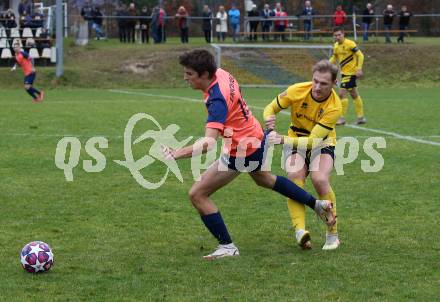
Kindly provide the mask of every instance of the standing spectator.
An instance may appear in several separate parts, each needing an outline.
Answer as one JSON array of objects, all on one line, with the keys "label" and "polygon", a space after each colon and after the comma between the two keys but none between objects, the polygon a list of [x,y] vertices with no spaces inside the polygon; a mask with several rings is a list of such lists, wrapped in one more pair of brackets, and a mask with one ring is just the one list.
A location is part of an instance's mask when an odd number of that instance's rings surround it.
[{"label": "standing spectator", "polygon": [[152,37],[154,41],[154,43],[159,43],[158,31],[159,21],[159,16],[160,8],[157,6],[153,8],[151,16],[151,29]]},{"label": "standing spectator", "polygon": [[[21,0],[18,6],[18,16],[19,26],[22,31],[25,27],[32,27],[32,11],[33,5],[32,1],[28,0]],[[33,31],[33,35],[35,36],[35,31]]]},{"label": "standing spectator", "polygon": [[412,13],[408,11],[407,6],[405,5],[403,5],[399,14],[399,28],[400,32],[399,33],[399,37],[397,40],[398,43],[401,42],[403,43],[404,41],[405,32],[402,32],[408,29],[410,18],[412,15]]},{"label": "standing spectator", "polygon": [[21,0],[21,1],[18,6],[18,13],[20,17],[26,15],[32,15],[33,11],[32,9],[33,7],[32,0]]},{"label": "standing spectator", "polygon": [[363,12],[362,22],[363,34],[363,42],[368,41],[368,32],[373,19],[374,11],[373,7],[371,3],[367,3],[366,7]]},{"label": "standing spectator", "polygon": [[10,39],[11,33],[11,29],[17,27],[16,17],[12,9],[8,9],[5,14],[4,16],[5,22],[4,22],[6,34],[7,39]]},{"label": "standing spectator", "polygon": [[104,33],[102,29],[103,19],[103,15],[100,10],[101,9],[97,6],[94,6],[92,12],[93,20],[92,18],[93,22],[92,28],[95,30],[96,40],[100,40],[104,38],[105,38]]},{"label": "standing spectator", "polygon": [[152,30],[152,34],[154,41],[154,43],[160,43],[165,42],[165,17],[166,15],[164,10],[158,6],[156,6],[153,10],[152,15],[151,26]]},{"label": "standing spectator", "polygon": [[118,9],[116,13],[117,19],[119,38],[119,39],[121,43],[126,43],[127,41],[127,19],[128,13],[125,5],[123,3]]},{"label": "standing spectator", "polygon": [[273,24],[272,20],[269,20],[274,17],[275,14],[274,13],[270,8],[269,4],[265,4],[264,7],[264,8],[261,12],[261,17],[265,19],[265,20],[262,21],[262,30],[263,34],[262,36],[263,40],[269,40],[269,38],[268,34],[270,31]]},{"label": "standing spectator", "polygon": [[184,44],[189,42],[189,33],[188,18],[188,14],[184,6],[180,6],[175,17],[178,19],[178,27],[180,31],[181,44],[182,43]]},{"label": "standing spectator", "polygon": [[144,7],[142,7],[139,20],[141,36],[141,42],[144,43],[149,43],[149,34],[150,20],[150,16],[148,13],[148,9],[145,5]]},{"label": "standing spectator", "polygon": [[219,6],[219,10],[216,15],[217,23],[216,27],[216,31],[218,36],[218,41],[225,41],[227,31],[228,31],[227,21],[228,17],[228,15],[225,10],[224,6],[220,5],[222,6]]},{"label": "standing spectator", "polygon": [[81,15],[86,22],[87,22],[88,28],[88,35],[90,36],[92,31],[93,21],[92,10],[92,6],[90,2],[90,0],[86,0],[85,4],[84,5],[81,10]]},{"label": "standing spectator", "polygon": [[203,18],[202,25],[202,29],[204,33],[205,39],[207,43],[211,43],[212,20],[212,13],[208,5],[204,5],[203,8],[202,16]]},{"label": "standing spectator", "polygon": [[276,3],[275,14],[275,18],[277,18],[274,23],[275,25],[275,29],[277,33],[281,33],[277,36],[277,40],[279,38],[283,41],[287,41],[284,33],[286,28],[288,25],[288,20],[284,17],[288,16],[286,12],[282,9],[281,3]]},{"label": "standing spectator", "polygon": [[388,4],[386,9],[383,12],[384,21],[385,37],[385,42],[387,43],[391,43],[390,32],[390,31],[392,28],[393,20],[395,15],[395,11],[393,10],[393,6],[390,4]]},{"label": "standing spectator", "polygon": [[240,12],[237,8],[235,4],[233,4],[231,9],[230,9],[228,13],[229,21],[231,26],[232,32],[232,37],[234,42],[236,42],[238,38],[238,35],[240,31]]},{"label": "standing spectator", "polygon": [[135,31],[137,20],[137,14],[136,10],[135,5],[134,3],[130,3],[128,10],[128,15],[129,17],[127,21],[127,30],[128,42],[136,43],[135,42]]},{"label": "standing spectator", "polygon": [[312,26],[312,22],[313,16],[315,13],[310,1],[305,1],[304,8],[302,14],[303,18],[304,30],[305,34],[304,35],[304,40],[310,40],[311,36]]},{"label": "standing spectator", "polygon": [[334,26],[338,27],[342,27],[345,23],[347,19],[347,16],[341,5],[336,6],[336,10],[333,15]]},{"label": "standing spectator", "polygon": [[257,35],[256,33],[258,28],[259,20],[257,20],[260,16],[260,15],[257,9],[257,7],[254,3],[254,5],[252,5],[252,10],[248,12],[248,17],[252,18],[254,19],[249,22],[250,28],[250,37],[251,42],[252,40],[257,41]]},{"label": "standing spectator", "polygon": [[159,9],[158,29],[158,33],[160,41],[161,42],[166,42],[165,22],[166,14],[165,10],[161,7]]}]

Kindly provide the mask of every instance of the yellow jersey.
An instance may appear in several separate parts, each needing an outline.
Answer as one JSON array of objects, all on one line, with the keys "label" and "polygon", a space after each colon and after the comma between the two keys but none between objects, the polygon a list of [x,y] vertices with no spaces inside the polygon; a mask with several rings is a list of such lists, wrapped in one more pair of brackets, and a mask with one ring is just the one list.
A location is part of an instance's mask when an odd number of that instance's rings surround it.
[{"label": "yellow jersey", "polygon": [[342,107],[340,99],[338,95],[333,88],[328,98],[322,101],[315,100],[312,95],[312,82],[305,82],[290,86],[287,90],[278,95],[264,110],[264,118],[276,114],[282,110],[290,107],[291,115],[291,123],[288,132],[288,136],[293,138],[298,137],[309,137],[313,131],[313,138],[322,138],[324,146],[336,146],[336,131],[335,129],[336,123],[342,113]]},{"label": "yellow jersey", "polygon": [[355,42],[351,40],[345,38],[343,42],[340,44],[336,41],[333,48],[333,53],[329,61],[334,64],[334,63],[338,62],[341,70],[341,74],[346,75],[355,75],[357,71],[362,69],[364,59],[364,55],[358,48]]}]

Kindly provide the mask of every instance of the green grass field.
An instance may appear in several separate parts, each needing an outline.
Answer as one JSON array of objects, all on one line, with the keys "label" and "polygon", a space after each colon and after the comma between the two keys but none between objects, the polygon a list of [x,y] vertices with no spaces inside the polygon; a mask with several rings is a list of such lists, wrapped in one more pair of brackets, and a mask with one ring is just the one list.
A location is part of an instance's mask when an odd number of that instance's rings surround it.
[{"label": "green grass field", "polygon": [[[101,41],[91,41],[89,45],[83,47],[75,46],[71,39],[66,39],[64,51],[65,65],[63,77],[55,81],[55,67],[37,67],[37,83],[44,87],[72,89],[76,88],[95,89],[106,89],[126,87],[139,89],[172,87],[177,88],[185,87],[180,68],[175,68],[178,63],[178,57],[183,51],[196,47],[203,47],[214,50],[200,38],[191,38],[189,45],[182,45],[177,38],[170,38],[166,44],[122,44],[116,39]],[[385,45],[382,39],[377,43],[359,44],[365,56],[365,62],[364,67],[365,77],[362,82],[362,87],[420,87],[425,88],[440,87],[440,66],[434,62],[440,62],[440,37],[420,38],[410,37],[405,44],[395,44]],[[0,68],[0,89],[21,88],[22,84],[22,73],[18,71],[12,74],[8,68]],[[291,56],[284,52],[284,58],[271,62],[282,69],[282,60],[288,61],[287,68],[292,74],[296,74],[297,68],[308,71],[312,66],[304,68],[304,57],[293,50]],[[254,74],[249,78],[248,70],[241,68],[234,68],[230,70],[241,84],[256,84],[255,78],[260,78],[262,74]],[[316,40],[308,44],[332,44],[332,40],[329,38],[322,41]],[[271,84],[263,80],[262,84]],[[274,42],[269,45],[275,45],[280,44]],[[11,60],[8,66],[14,65]],[[226,42],[231,43],[230,39]]]},{"label": "green grass field", "polygon": [[[203,103],[184,101],[182,97],[200,99],[200,94],[189,89],[128,90],[124,93],[105,90],[48,90],[45,103],[33,105],[23,90],[2,89],[0,129],[0,198],[2,206],[0,225],[2,268],[0,272],[0,301],[157,301],[434,301],[438,299],[440,284],[440,236],[438,223],[440,134],[438,120],[440,89],[361,89],[369,122],[363,130],[348,127],[338,128],[338,137],[355,136],[361,144],[358,160],[344,167],[345,176],[333,176],[332,181],[338,200],[339,229],[342,245],[337,251],[325,252],[319,248],[324,242],[325,227],[308,210],[308,227],[312,234],[314,249],[306,252],[296,246],[284,198],[272,192],[256,187],[247,175],[241,175],[236,181],[213,196],[220,208],[234,240],[240,248],[241,257],[210,262],[202,261],[201,256],[215,249],[216,243],[205,229],[186,196],[192,182],[189,160],[179,162],[185,182],[181,183],[172,175],[158,190],[146,190],[137,184],[127,169],[112,161],[124,159],[122,138],[127,121],[135,113],[144,112],[154,116],[163,127],[176,122],[181,128],[176,137],[201,136],[206,115]],[[19,253],[24,244],[33,240],[43,240],[51,245],[55,255],[55,265],[49,273],[38,275],[27,274],[20,266]],[[62,171],[55,166],[54,159],[57,143],[63,136],[76,136],[82,141],[81,160],[73,171],[74,182],[66,182]],[[109,139],[109,148],[101,150],[108,160],[102,173],[85,173],[81,161],[92,158],[84,151],[85,141],[98,134]],[[378,149],[385,161],[383,169],[376,173],[363,173],[360,160],[370,159],[361,148],[369,136],[381,136],[386,139],[387,149]],[[245,89],[244,94],[255,115],[261,120],[261,110],[279,90],[275,89]],[[156,163],[142,171],[146,179],[157,180],[164,174],[165,165]],[[283,132],[288,126],[288,116],[280,115],[277,128]],[[148,142],[134,149],[137,159],[148,150]],[[285,174],[280,168],[278,147],[273,166],[275,173]],[[135,137],[153,125],[142,123],[137,126]],[[349,122],[355,121],[351,103]],[[397,139],[392,133],[413,137]],[[388,132],[381,135],[369,129]],[[415,143],[412,138],[423,140]]]}]

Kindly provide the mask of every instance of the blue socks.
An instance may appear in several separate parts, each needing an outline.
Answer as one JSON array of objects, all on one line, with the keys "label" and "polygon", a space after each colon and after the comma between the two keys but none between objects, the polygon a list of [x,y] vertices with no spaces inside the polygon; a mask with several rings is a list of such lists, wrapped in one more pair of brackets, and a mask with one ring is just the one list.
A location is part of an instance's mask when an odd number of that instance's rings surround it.
[{"label": "blue socks", "polygon": [[201,217],[202,220],[206,227],[217,240],[218,240],[219,244],[228,244],[232,243],[232,241],[228,232],[225,224],[219,211],[216,213],[210,214],[202,216]]},{"label": "blue socks", "polygon": [[41,92],[36,89],[32,87],[28,88],[30,89],[26,89],[27,93],[35,99],[36,97],[37,99],[37,95],[35,94],[38,94],[39,96],[40,93]]},{"label": "blue socks", "polygon": [[[272,189],[288,198],[293,199],[308,206],[314,210],[316,202],[316,198],[315,198],[310,194],[285,177],[277,176],[275,184]],[[206,227],[217,240],[218,240],[219,244],[228,244],[232,243],[232,241],[225,224],[219,211],[216,213],[201,216],[201,218]]]},{"label": "blue socks", "polygon": [[275,184],[272,189],[277,192],[289,198],[304,204],[308,206],[314,210],[316,201],[316,199],[310,194],[285,177],[277,176]]}]

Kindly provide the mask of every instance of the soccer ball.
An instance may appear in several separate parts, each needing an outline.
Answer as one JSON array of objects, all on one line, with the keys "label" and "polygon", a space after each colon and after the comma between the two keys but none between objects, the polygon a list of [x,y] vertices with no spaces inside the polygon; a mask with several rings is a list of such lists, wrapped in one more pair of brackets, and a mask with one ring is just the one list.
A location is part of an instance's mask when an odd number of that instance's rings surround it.
[{"label": "soccer ball", "polygon": [[53,254],[51,249],[49,245],[43,242],[39,241],[35,241],[29,243],[24,246],[21,252],[20,257],[21,262],[22,266],[27,272],[32,273],[36,273],[48,271],[52,267],[54,260]]}]

